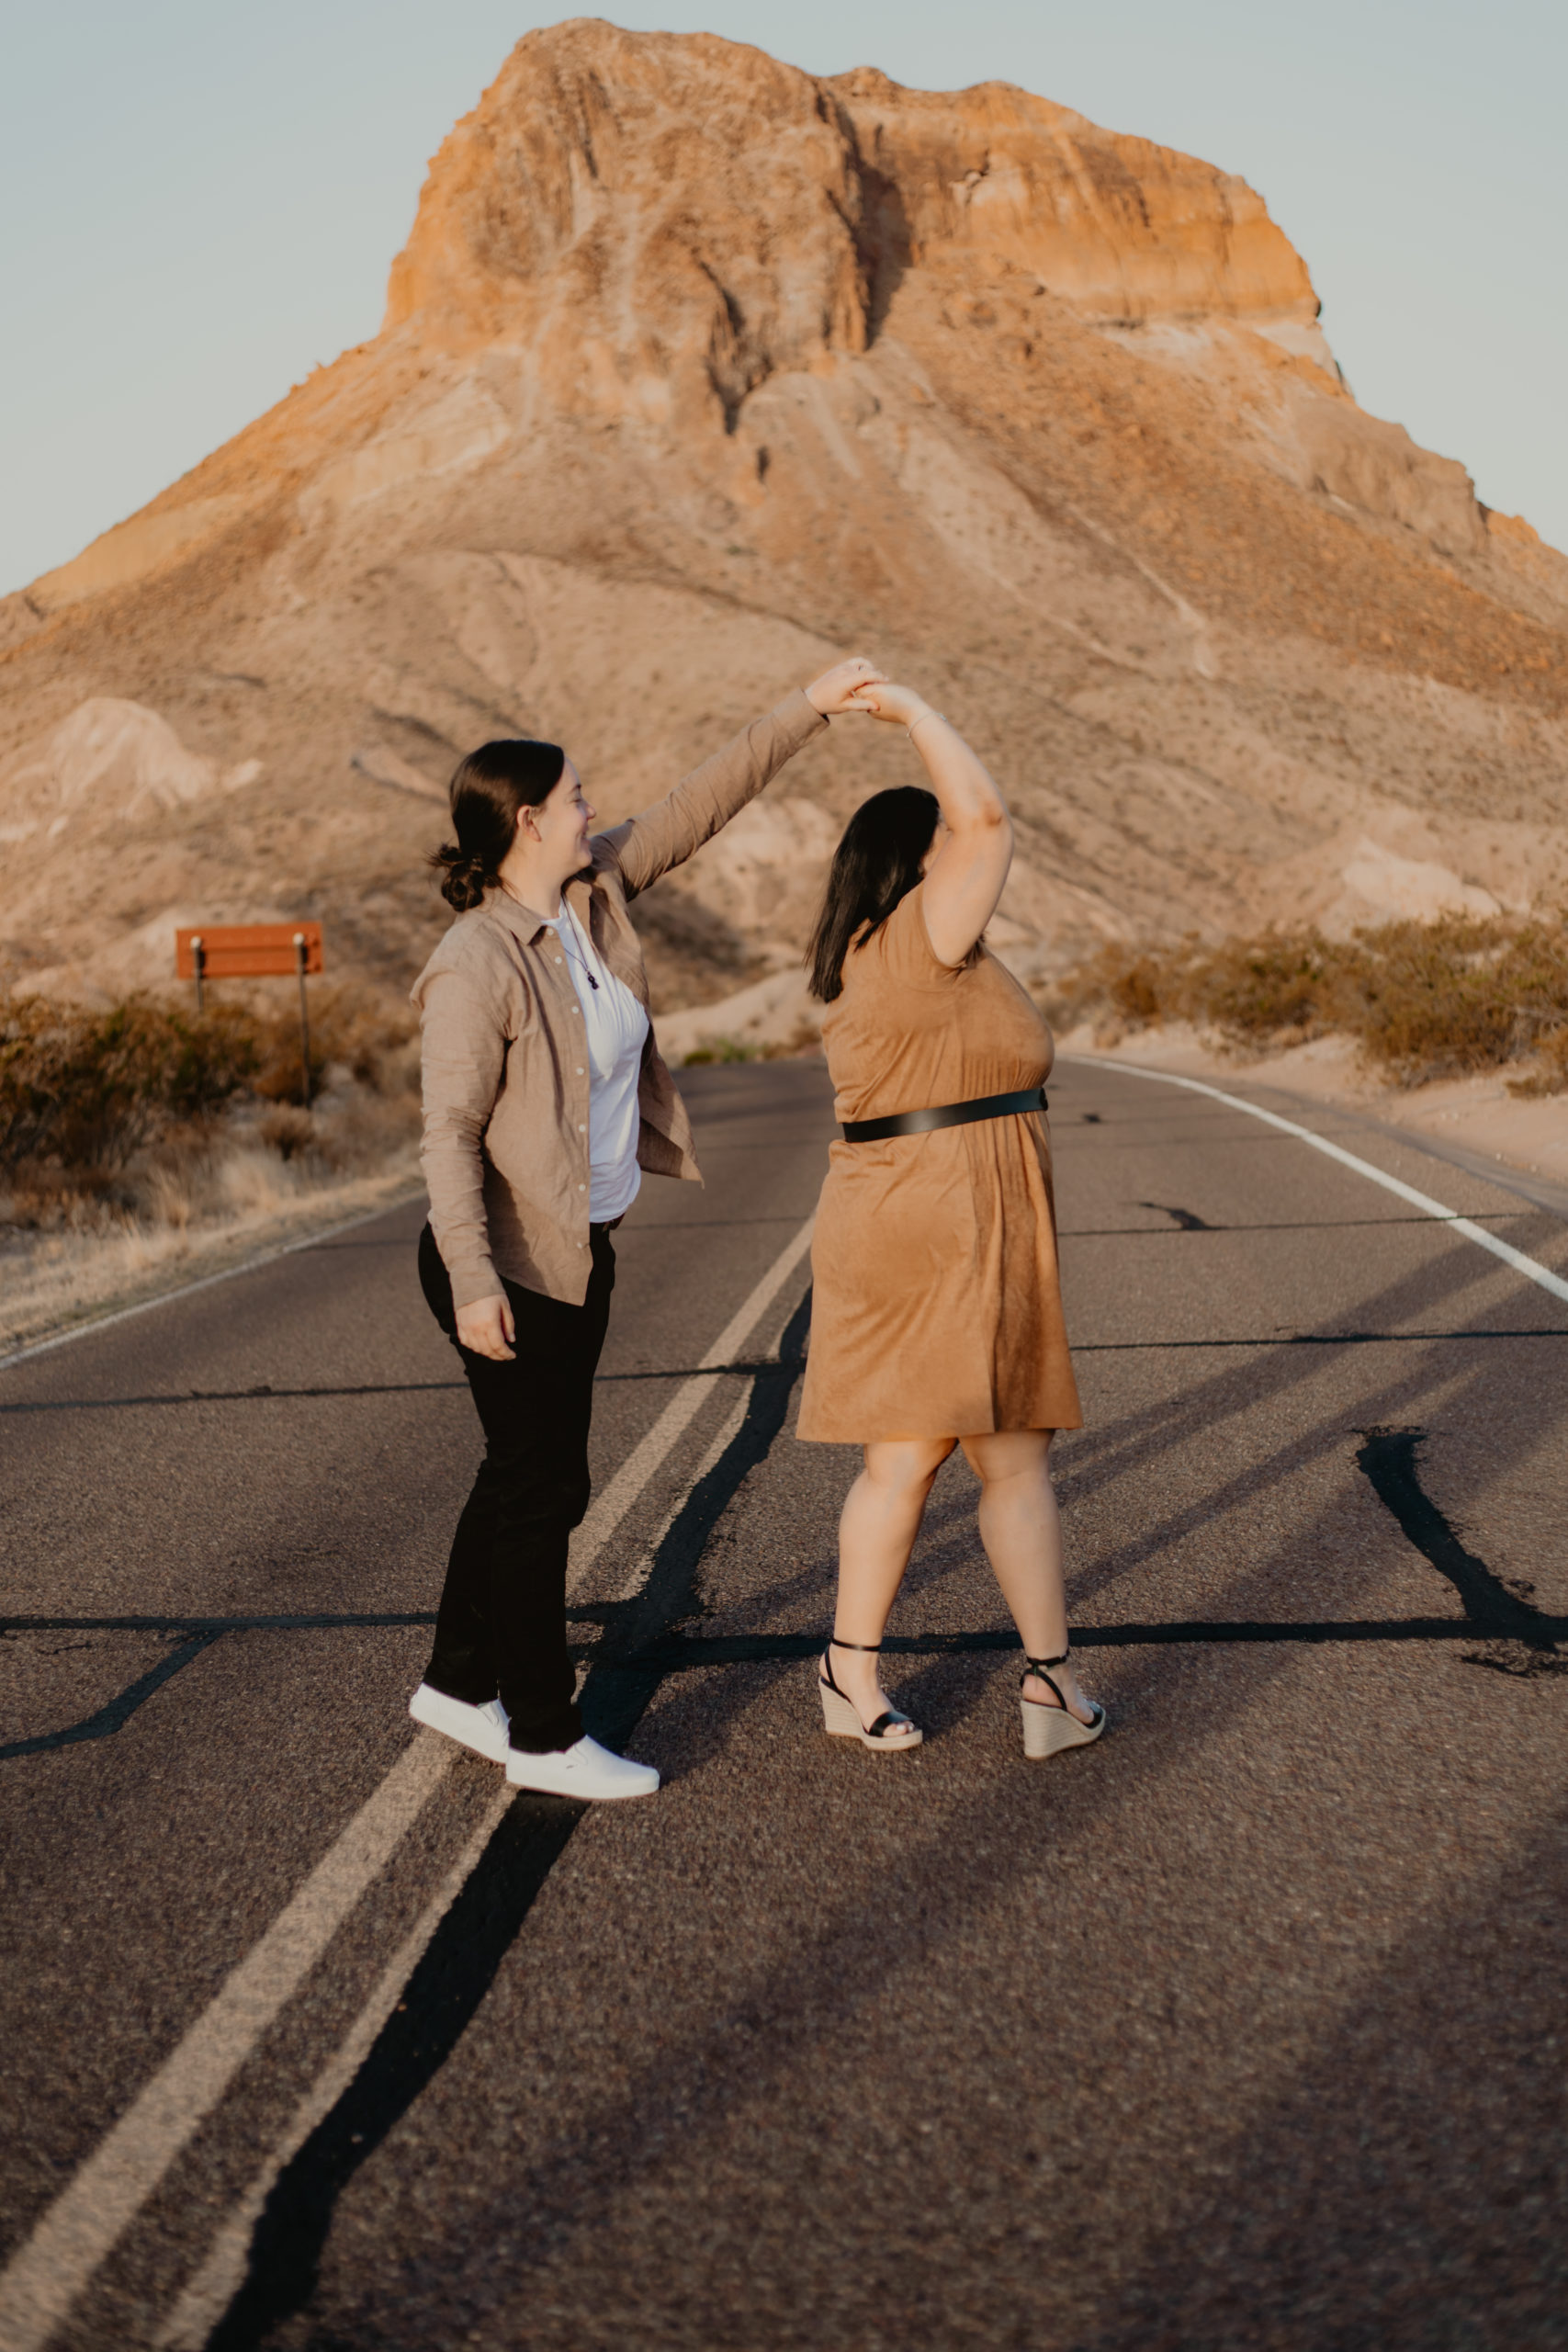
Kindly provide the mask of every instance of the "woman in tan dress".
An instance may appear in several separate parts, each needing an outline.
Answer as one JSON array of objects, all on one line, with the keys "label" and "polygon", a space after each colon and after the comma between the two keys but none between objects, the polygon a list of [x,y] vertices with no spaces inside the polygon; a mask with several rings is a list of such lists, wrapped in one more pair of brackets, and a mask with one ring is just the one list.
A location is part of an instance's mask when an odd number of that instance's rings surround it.
[{"label": "woman in tan dress", "polygon": [[818,1675],[826,1727],[883,1753],[916,1747],[923,1735],[882,1692],[874,1662],[936,1473],[958,1444],[980,1480],[979,1535],[1023,1642],[1022,1714],[1025,1753],[1039,1757],[1099,1738],[1106,1712],[1081,1695],[1068,1661],[1060,1525],[1047,1460],[1054,1431],[1082,1425],[1060,1301],[1050,1152],[1041,1091],[1054,1058],[1051,1034],[1025,992],[980,942],[1011,865],[1012,828],[995,782],[954,729],[908,687],[878,683],[859,690],[856,706],[907,728],[931,785],[878,793],[854,814],[836,854],[812,947],[812,988],[829,1005],[822,1033],[845,1139],[833,1143],[814,1238],[812,1331],[798,1433],[803,1440],[863,1445],[864,1464],[842,1508],[836,1629]]}]

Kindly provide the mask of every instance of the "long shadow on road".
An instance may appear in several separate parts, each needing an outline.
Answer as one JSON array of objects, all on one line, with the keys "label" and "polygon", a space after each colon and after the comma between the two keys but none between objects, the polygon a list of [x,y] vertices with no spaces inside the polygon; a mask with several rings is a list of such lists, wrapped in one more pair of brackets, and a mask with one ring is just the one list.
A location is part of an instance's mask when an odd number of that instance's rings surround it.
[{"label": "long shadow on road", "polygon": [[[839,2043],[859,2003],[962,1942],[976,1913],[996,1899],[1002,1870],[1048,1860],[1060,1842],[1129,1803],[1171,1766],[1173,1733],[1124,1737],[1120,1758],[1093,1782],[1081,1774],[1051,1815],[985,1794],[946,1802],[937,1833],[900,1856],[895,1874],[818,1908],[784,1963],[763,1968],[725,2003],[726,2019],[659,2053],[657,2069],[617,2088],[614,2110],[578,2115],[509,2187],[506,2209],[489,2220],[513,2244],[555,2245],[565,2199],[574,2233],[591,2229],[660,2158],[672,2113],[690,2133]],[[277,2178],[255,2233],[246,2280],[210,2341],[215,2352],[255,2346],[310,2305],[337,2203],[360,2168],[446,2065],[581,1817],[581,1808],[520,1796],[411,1978],[407,1995],[343,2098]],[[669,1530],[645,1594],[611,1629],[584,1690],[592,1728],[622,1744],[679,1656],[668,1635],[690,1607],[702,1550],[750,1471],[765,1459],[784,1423],[806,1336],[808,1298],[791,1319],[776,1366],[757,1374],[741,1430]],[[1458,1591],[1474,1631],[1531,1642],[1550,1639],[1535,1613],[1504,1589],[1445,1523],[1433,1527],[1415,1472],[1416,1430],[1404,1424],[1440,1391],[1450,1411],[1479,1396],[1480,1371],[1454,1372],[1448,1360],[1409,1364],[1355,1400],[1368,1476],[1406,1531]],[[1082,1484],[1156,1469],[1161,1457],[1224,1419],[1286,1397],[1308,1374],[1308,1366],[1283,1348],[1110,1424],[1073,1478]],[[1265,1701],[1285,1667],[1283,1656],[1257,1651],[1227,1680],[1224,1717],[1179,1707],[1182,1759]],[[537,2261],[512,2256],[500,2281],[443,2282],[441,2312],[406,2313],[415,2341],[449,2335],[462,2302],[479,2313],[520,2292],[550,2256]],[[1337,1411],[1202,1499],[1207,1520],[1347,1437]],[[1133,2289],[1122,2332],[1094,2335],[1096,2344],[1242,2342],[1240,2335],[1135,2335],[1140,2290]],[[1259,1565],[1226,1599],[1242,1607],[1267,1601],[1292,1563],[1284,1554]],[[1198,1522],[1186,1511],[1121,1550],[1106,1566],[1111,1576]],[[1555,1415],[1544,1392],[1516,1421],[1510,1453],[1521,1459]],[[1169,1653],[1154,1668],[1168,1701],[1199,1698],[1187,1661]],[[1367,1299],[1368,1321],[1395,1319],[1413,1306],[1412,1277]],[[1189,2262],[1184,2293],[1195,2315],[1212,2290],[1214,2265],[1208,2253]],[[750,1702],[745,1675],[708,1708],[713,1736]],[[909,1885],[922,1888],[918,1935],[866,1932],[884,1909],[907,1927]],[[769,2023],[766,2042],[732,2033],[736,2004]],[[1296,2333],[1261,2341],[1372,2343],[1331,2330],[1327,2338]],[[1438,2258],[1431,2224],[1411,2222],[1426,2260]],[[1420,1276],[1421,1307],[1432,1305],[1431,1267]],[[1443,1290],[1466,1287],[1457,1256]]]},{"label": "long shadow on road", "polygon": [[[446,2062],[483,2000],[544,1883],[587,1808],[525,1792],[513,1801],[414,1971],[403,1997],[341,2098],[284,2168],[269,2194],[254,2236],[244,2281],[209,2340],[209,2352],[244,2352],[310,2301],[338,2200],[353,2178]],[[750,1470],[765,1460],[787,1414],[789,1397],[802,1369],[810,1307],[809,1290],[785,1327],[777,1360],[757,1372],[743,1422],[716,1466],[694,1486],[660,1547],[647,1588],[591,1668],[581,1698],[585,1725],[611,1745],[624,1747],[662,1679],[662,1669],[633,1656],[690,1609],[696,1570],[708,1537]]]},{"label": "long shadow on road", "polygon": [[[1265,2239],[1292,2167],[1315,2178],[1327,2166],[1302,2161],[1326,2096],[1333,2132],[1354,2166],[1334,2193],[1336,2213],[1374,2195],[1384,2162],[1469,2183],[1465,2231],[1474,2236],[1508,2200],[1517,2155],[1506,2090],[1518,2067],[1536,2084],[1519,2120],[1549,2104],[1536,2031],[1509,2037],[1503,2077],[1475,2096],[1479,2026],[1495,2002],[1507,1940],[1483,1929],[1526,1890],[1545,1921],[1551,1892],[1530,1862],[1483,1884],[1382,1958],[1374,1988],[1357,1996],[1342,2037],[1363,2060],[1382,2030],[1371,2084],[1336,2076],[1332,2041],[1260,2117],[1239,2131],[1224,2118],[1249,2097],[1240,2054],[1213,2047],[1218,2020],[1176,2051],[1163,2104],[1203,2157],[1172,2192],[1194,2199],[1213,2236],[1138,2243],[1149,2209],[1117,2217],[1132,2300],[1125,2327],[1041,2334],[1027,2318],[1052,2257],[1038,2245],[976,2243],[954,2277],[952,2234],[925,2237],[897,2172],[877,2201],[876,2069],[896,2078],[944,2034],[956,2072],[1035,2092],[998,2194],[1033,2203],[1056,2136],[1055,2106],[1080,2096],[1072,1993],[1094,1951],[1059,1915],[1059,1892],[1088,1856],[1120,1846],[1144,1813],[1269,1701],[1289,1666],[1279,1650],[1235,1657],[1220,1692],[1205,1688],[1187,1651],[1158,1661],[1152,1699],[1089,1770],[1068,1770],[1046,1804],[1023,1775],[969,1789],[934,1767],[927,1776],[924,1832],[879,1855],[872,1803],[859,1808],[859,1832],[825,1852],[807,1846],[783,1887],[767,1960],[748,1967],[749,1939],[738,1943],[726,1982],[704,1984],[702,2021],[682,2037],[668,2030],[601,2102],[535,2115],[492,2204],[466,2203],[459,2233],[465,2246],[506,2245],[505,2263],[480,2267],[424,2244],[400,2249],[397,2313],[373,2284],[319,2343],[388,2341],[397,2315],[418,2343],[484,2324],[515,2342],[534,2309],[561,2313],[561,2334],[527,2332],[526,2341],[552,2346],[607,2341],[605,2300],[582,2286],[582,2256],[661,2183],[676,2144],[695,2178],[738,2115],[788,2110],[806,2083],[830,2076],[834,2126],[817,2173],[795,2177],[793,2239],[831,2238],[835,2199],[853,2195],[868,2260],[856,2301],[814,2281],[809,2307],[830,2342],[883,2299],[887,2338],[929,2341],[934,2315],[960,2301],[973,2342],[1188,2346],[1260,2343],[1303,2347],[1503,2341],[1472,2332],[1433,2337],[1435,2287],[1456,2220],[1448,2195],[1407,2196],[1376,2288],[1415,2332],[1318,2334],[1305,2322],[1269,2335],[1144,2335],[1141,2295],[1156,2301],[1165,2248],[1179,2247],[1189,2301],[1224,2290],[1225,2248],[1235,2234]],[[1037,1969],[1023,2009],[977,1956],[998,1903],[1014,1912],[1026,1888],[1039,1939]],[[774,2322],[800,2306],[804,2281],[763,2245],[746,2280],[759,2345],[800,2340]],[[756,1702],[761,1668],[703,1694],[702,1713],[710,1745]],[[1359,2101],[1404,2070],[1411,2076],[1397,2110],[1355,2140]],[[1458,2011],[1451,2066],[1425,2058],[1432,1997]],[[1211,2132],[1204,2120],[1205,2067],[1221,2076],[1235,2060],[1244,2080]],[[994,2143],[956,2144],[947,2122],[942,2177],[998,2162]],[[1314,2241],[1310,2202],[1284,2215],[1295,2267],[1305,2271]],[[1235,2202],[1226,2236],[1205,2183],[1220,2170]],[[479,2086],[473,2077],[447,2084],[448,2128]],[[1096,2291],[1068,2271],[1055,2281],[1080,2313]],[[1217,1905],[1235,1905],[1222,1863],[1207,1893]],[[1272,2144],[1270,2113],[1290,2118],[1291,2146]],[[1535,1969],[1540,2009],[1555,2015],[1551,1980]],[[689,2342],[743,2340],[701,2334],[702,2317],[688,2307]],[[948,1988],[931,2015],[923,1992],[934,1975]],[[1094,2130],[1072,2153],[1075,2166],[1094,2160]],[[1500,2151],[1509,2161],[1479,2178],[1480,2156]],[[1420,1958],[1419,1997],[1410,1998],[1411,1951]],[[1190,1855],[1168,1858],[1190,1885]],[[1469,2127],[1484,2105],[1483,2146]],[[918,2073],[908,2096],[924,2108]],[[781,1827],[776,1806],[759,1834]]]},{"label": "long shadow on road", "polygon": [[[890,1860],[837,1853],[821,1883],[784,1891],[799,1912],[778,1956],[738,1972],[688,2036],[670,2039],[604,2103],[547,2121],[492,2211],[465,2210],[461,2241],[510,2247],[495,2268],[404,2248],[396,2314],[370,2285],[351,2340],[385,2340],[396,2318],[420,2342],[501,2314],[513,2329],[558,2259],[573,2261],[667,2165],[672,2135],[697,2148],[741,2109],[781,2101],[831,2052],[853,2050],[867,2009],[918,2019],[924,1979],[942,1965],[963,1977],[976,1925],[1020,1879],[1039,1877],[1124,1824],[1272,1697],[1290,1654],[1272,1647],[1233,1659],[1221,1697],[1205,1688],[1190,1650],[1156,1653],[1144,1708],[1091,1772],[1068,1773],[1045,1809],[1021,1782],[965,1790],[933,1769],[931,1822]],[[1382,1962],[1380,1978],[1343,2015],[1337,2042],[1283,2068],[1291,2085],[1254,2120],[1205,2134],[1203,2178],[1223,2172],[1237,2209],[1201,2185],[1178,2183],[1172,2199],[1212,2236],[1194,2243],[1148,2208],[1107,2289],[1121,2315],[1060,2340],[1111,2346],[1485,2344],[1483,2274],[1451,2284],[1454,2245],[1495,2233],[1538,2278],[1540,2182],[1526,2165],[1520,2213],[1509,2204],[1520,2147],[1497,2081],[1477,2095],[1461,2047],[1496,1996],[1495,1913],[1508,1893],[1487,1883]],[[410,2079],[407,2030],[389,2041],[276,2189],[253,2254],[251,2279],[213,2345],[236,2352],[310,2304],[335,2199],[436,2069]],[[684,1611],[706,1535],[783,1424],[794,1364],[778,1374],[712,1481],[678,1521],[637,1622],[597,1673],[598,1724],[623,1736],[682,1647],[666,1634]],[[1456,1590],[1473,1633],[1544,1638],[1542,1625],[1459,1540],[1418,1487],[1413,1430],[1363,1425],[1361,1466],[1411,1538]],[[893,2326],[922,2327],[943,2303],[939,2256],[890,2214],[873,2280]],[[964,2279],[971,2324],[998,2345],[1040,2339],[1007,2332],[1043,2267],[1037,2247]],[[1260,1394],[1256,1366],[1247,1381],[1214,1381],[1176,1426],[1138,1432],[1142,1463]],[[773,1676],[764,1666],[704,1693],[705,1736],[710,1747],[739,1722]],[[1410,1409],[1440,1383],[1450,1404],[1470,1391],[1429,1365],[1357,1399],[1357,1416]],[[1226,1595],[1242,1611],[1267,1601],[1314,1530],[1309,1522]],[[1245,2267],[1269,2250],[1325,2324],[1291,2316]],[[1070,2045],[1050,2030],[1002,2063],[1070,2082]],[[1523,2083],[1522,2121],[1542,2086],[1532,2028],[1503,2058],[1506,2079]],[[1310,2287],[1316,2199],[1343,2226],[1355,2260],[1333,2254]],[[799,2287],[760,2261],[751,2283],[759,2316],[785,2307]],[[1358,2261],[1368,2263],[1381,2332],[1361,2328],[1345,2305]],[[1402,2168],[1399,2207],[1380,2236],[1368,2213],[1389,2164]],[[497,1937],[486,1981],[437,2038],[444,2059],[498,1969],[506,1943]],[[1392,2092],[1404,2070],[1425,2092],[1404,2087],[1355,2139],[1362,2092]],[[1164,2262],[1174,2261],[1185,2333],[1158,2332],[1153,2313],[1168,2310]],[[1424,2056],[1432,1999],[1453,2066],[1434,2073]],[[1458,2297],[1455,2335],[1431,2336],[1442,2279]],[[1024,2195],[1042,2151],[1021,2146],[1009,2194]],[[1544,1917],[1551,1906],[1535,1862],[1520,1881]],[[1342,2151],[1339,2176],[1309,2149],[1314,2132]],[[1309,1452],[1346,1437],[1339,1416],[1309,1435]],[[1471,2186],[1457,2239],[1451,2192],[1461,2179]],[[1411,1972],[1434,1991],[1412,2005],[1403,1992]],[[846,2186],[824,2158],[822,2200]],[[434,1969],[423,2004],[428,2013],[444,1981]],[[1538,1434],[1527,1419],[1515,1432],[1521,1453]],[[804,1337],[804,1308],[792,1324],[787,1355]],[[1518,2317],[1536,2327],[1540,2305],[1526,2299]],[[1057,2015],[1043,1982],[1032,2007]],[[585,2309],[581,2341],[599,2340]],[[1354,2058],[1362,2080],[1336,2074]],[[1500,2177],[1475,2184],[1483,2160]]]}]

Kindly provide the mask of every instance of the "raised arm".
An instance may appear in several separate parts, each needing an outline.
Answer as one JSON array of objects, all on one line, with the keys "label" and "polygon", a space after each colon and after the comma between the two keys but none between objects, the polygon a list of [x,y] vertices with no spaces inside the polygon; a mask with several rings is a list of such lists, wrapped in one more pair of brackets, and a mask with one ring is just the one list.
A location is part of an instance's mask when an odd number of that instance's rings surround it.
[{"label": "raised arm", "polygon": [[836,665],[804,690],[795,691],[687,776],[649,810],[595,838],[595,851],[607,850],[616,858],[627,897],[633,897],[689,857],[762,789],[803,744],[819,732],[829,717],[857,707],[853,698],[859,689],[883,674],[868,660],[855,659]]},{"label": "raised arm", "polygon": [[1006,806],[987,768],[951,723],[908,686],[878,682],[861,687],[850,707],[865,709],[883,720],[904,724],[925,768],[942,813],[937,838],[923,886],[924,915],[931,947],[941,961],[956,967],[968,956],[994,913],[1007,879],[1013,851],[1013,829]]}]

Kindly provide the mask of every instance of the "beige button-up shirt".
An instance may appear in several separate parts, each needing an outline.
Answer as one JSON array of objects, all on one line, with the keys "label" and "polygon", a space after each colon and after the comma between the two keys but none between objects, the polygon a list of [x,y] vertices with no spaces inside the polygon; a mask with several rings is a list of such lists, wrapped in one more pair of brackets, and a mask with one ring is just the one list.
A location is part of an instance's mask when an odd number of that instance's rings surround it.
[{"label": "beige button-up shirt", "polygon": [[[496,888],[450,927],[411,991],[423,1019],[423,1166],[435,1241],[451,1278],[455,1306],[501,1293],[501,1279],[575,1305],[585,1299],[590,1266],[589,1062],[576,989],[546,922]],[[592,864],[564,893],[609,968],[649,1008],[645,961],[627,902],[694,852],[758,793],[797,750],[829,723],[797,690],[692,773],[650,810],[591,841]],[[638,1163],[646,1170],[701,1181],[687,1115],[649,1027],[640,1070]]]}]

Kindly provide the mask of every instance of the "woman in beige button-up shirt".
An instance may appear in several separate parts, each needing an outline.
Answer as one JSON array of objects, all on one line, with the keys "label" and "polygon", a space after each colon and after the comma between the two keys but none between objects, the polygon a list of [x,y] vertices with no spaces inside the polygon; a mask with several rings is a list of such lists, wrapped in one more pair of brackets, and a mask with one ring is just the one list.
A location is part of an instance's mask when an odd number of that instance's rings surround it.
[{"label": "woman in beige button-up shirt", "polygon": [[[594,1372],[606,1329],[615,1260],[609,1234],[644,1170],[697,1179],[689,1121],[651,1035],[647,974],[628,901],[695,851],[764,787],[786,761],[881,673],[855,660],[838,666],[753,723],[648,812],[599,835],[574,766],[558,746],[524,741],[487,744],[459,765],[450,791],[457,842],[439,852],[445,894],[459,913],[412,991],[422,1012],[424,1114],[423,1158],[432,1208],[420,1247],[421,1277],[432,1311],[457,1349],[485,1430],[486,1453],[454,1540],[430,1667],[410,1706],[414,1717],[505,1765],[514,1784],[602,1799],[652,1792],[657,1772],[609,1753],[583,1734],[566,1642],[565,1584],[569,1534],[588,1508],[587,1443]],[[614,1204],[594,1213],[595,1191]]]}]

